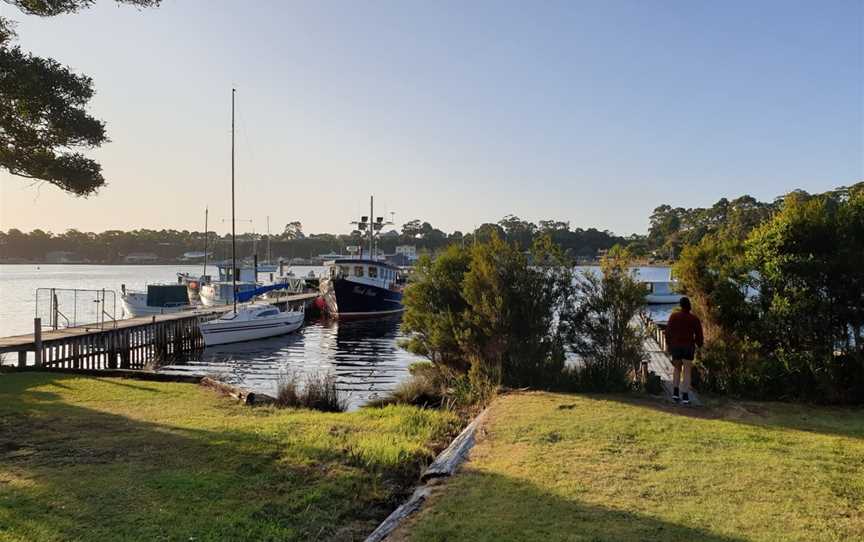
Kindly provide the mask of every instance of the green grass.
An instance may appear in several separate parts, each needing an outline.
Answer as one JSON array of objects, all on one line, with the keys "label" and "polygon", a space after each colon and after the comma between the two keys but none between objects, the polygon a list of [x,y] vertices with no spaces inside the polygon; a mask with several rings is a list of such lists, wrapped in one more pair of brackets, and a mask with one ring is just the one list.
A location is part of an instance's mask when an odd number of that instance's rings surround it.
[{"label": "green grass", "polygon": [[432,447],[446,445],[459,423],[451,414],[401,406],[339,414],[264,407],[248,408],[195,385],[24,373],[0,375],[0,541],[99,540],[361,540],[401,501],[405,490],[417,480],[420,464],[432,458]]},{"label": "green grass", "polygon": [[652,541],[841,541],[864,540],[864,410],[823,408],[772,403],[723,403],[701,409],[683,409],[632,396],[594,396],[538,393],[501,396],[492,405],[486,433],[462,472],[441,487],[414,521],[396,538],[418,541]]}]

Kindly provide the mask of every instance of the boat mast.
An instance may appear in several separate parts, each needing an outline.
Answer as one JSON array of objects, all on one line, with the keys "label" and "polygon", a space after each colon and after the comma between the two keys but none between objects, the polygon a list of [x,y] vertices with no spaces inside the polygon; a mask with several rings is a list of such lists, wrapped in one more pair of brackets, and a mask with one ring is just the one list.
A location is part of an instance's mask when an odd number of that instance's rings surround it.
[{"label": "boat mast", "polygon": [[203,275],[207,275],[207,262],[208,240],[208,215],[209,209],[205,205],[205,219],[204,242],[204,262]]},{"label": "boat mast", "polygon": [[267,263],[269,267],[271,260],[271,252],[270,229],[270,221],[269,214],[266,218],[267,236]]},{"label": "boat mast", "polygon": [[235,211],[235,157],[234,140],[235,136],[234,131],[235,97],[236,89],[232,88],[231,103],[231,218],[232,240],[232,280],[233,306],[235,314],[237,310],[237,295],[236,276],[237,272],[236,259]]},{"label": "boat mast", "polygon": [[374,196],[370,196],[370,204],[369,227],[369,258],[370,260],[374,259],[373,251],[374,239],[374,219],[373,204]]}]

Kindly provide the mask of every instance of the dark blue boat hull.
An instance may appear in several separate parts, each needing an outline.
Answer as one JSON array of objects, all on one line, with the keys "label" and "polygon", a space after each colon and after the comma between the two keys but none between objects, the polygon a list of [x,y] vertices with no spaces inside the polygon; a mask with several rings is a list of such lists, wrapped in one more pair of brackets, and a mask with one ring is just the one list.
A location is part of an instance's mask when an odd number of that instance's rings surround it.
[{"label": "dark blue boat hull", "polygon": [[398,313],[404,310],[402,302],[402,292],[369,285],[355,283],[341,278],[331,281],[336,307],[329,307],[340,317],[352,317],[373,316]]}]

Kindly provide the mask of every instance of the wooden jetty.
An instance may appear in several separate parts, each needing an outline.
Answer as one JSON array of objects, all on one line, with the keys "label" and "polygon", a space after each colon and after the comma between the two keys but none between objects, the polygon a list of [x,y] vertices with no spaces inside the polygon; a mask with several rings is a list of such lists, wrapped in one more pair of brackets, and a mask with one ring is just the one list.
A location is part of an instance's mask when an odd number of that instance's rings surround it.
[{"label": "wooden jetty", "polygon": [[[179,361],[199,352],[205,347],[199,326],[200,322],[215,318],[233,308],[229,305],[161,315],[141,317],[118,321],[102,325],[97,324],[43,331],[40,318],[34,319],[34,334],[0,338],[0,354],[17,353],[17,367],[24,368],[28,366],[28,354],[32,352],[34,361],[32,366],[48,369],[108,370],[113,369],[142,369],[151,362]],[[306,305],[317,297],[318,293],[305,293],[280,297],[269,303],[282,307],[290,305]]]}]

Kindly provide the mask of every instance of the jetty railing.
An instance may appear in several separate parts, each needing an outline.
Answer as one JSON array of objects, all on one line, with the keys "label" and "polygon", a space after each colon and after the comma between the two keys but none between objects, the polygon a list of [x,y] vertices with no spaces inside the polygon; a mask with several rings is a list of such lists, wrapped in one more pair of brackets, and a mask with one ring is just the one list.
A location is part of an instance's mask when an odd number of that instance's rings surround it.
[{"label": "jetty railing", "polygon": [[99,290],[54,288],[37,288],[36,293],[36,317],[41,319],[43,327],[54,330],[80,326],[98,326],[101,330],[107,325],[116,327],[116,291],[103,289]]}]

